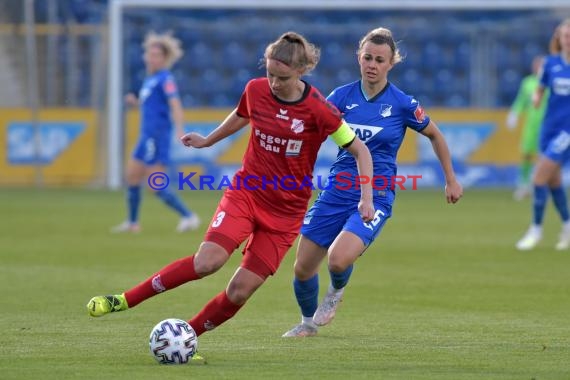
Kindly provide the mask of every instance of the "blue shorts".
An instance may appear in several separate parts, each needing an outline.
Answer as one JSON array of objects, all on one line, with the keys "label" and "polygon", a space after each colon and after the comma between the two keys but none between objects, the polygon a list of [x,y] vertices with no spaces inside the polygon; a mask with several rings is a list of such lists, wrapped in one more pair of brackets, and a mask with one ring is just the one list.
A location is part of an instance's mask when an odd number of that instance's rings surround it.
[{"label": "blue shorts", "polygon": [[562,166],[566,162],[570,159],[570,133],[564,131],[560,131],[555,137],[546,142],[545,147],[543,150],[543,155],[556,162]]},{"label": "blue shorts", "polygon": [[329,248],[332,243],[341,231],[348,231],[353,233],[361,239],[366,247],[370,245],[382,229],[386,221],[391,215],[391,208],[379,202],[374,202],[374,206],[376,211],[374,220],[366,223],[362,221],[357,208],[358,204],[350,203],[346,204],[337,202],[331,199],[327,199],[326,192],[323,192],[306,214],[301,229],[301,234],[322,247]]},{"label": "blue shorts", "polygon": [[168,166],[170,162],[170,147],[171,141],[170,135],[166,138],[158,138],[146,136],[141,136],[134,149],[132,157],[143,162],[147,165],[162,164],[160,165]]}]

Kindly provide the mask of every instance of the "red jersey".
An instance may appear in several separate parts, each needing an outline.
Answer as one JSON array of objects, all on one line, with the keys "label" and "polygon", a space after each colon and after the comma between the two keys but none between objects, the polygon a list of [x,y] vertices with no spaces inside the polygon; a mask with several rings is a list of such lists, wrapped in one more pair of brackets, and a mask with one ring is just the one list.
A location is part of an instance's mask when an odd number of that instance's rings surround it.
[{"label": "red jersey", "polygon": [[251,133],[247,149],[243,159],[243,165],[234,178],[233,187],[253,192],[256,203],[278,215],[303,215],[306,211],[307,205],[312,193],[312,176],[318,152],[325,139],[341,126],[341,116],[338,110],[327,101],[318,90],[307,83],[301,99],[295,102],[286,102],[275,97],[271,92],[267,78],[258,78],[250,81],[246,86],[237,109],[237,116],[250,119]]}]

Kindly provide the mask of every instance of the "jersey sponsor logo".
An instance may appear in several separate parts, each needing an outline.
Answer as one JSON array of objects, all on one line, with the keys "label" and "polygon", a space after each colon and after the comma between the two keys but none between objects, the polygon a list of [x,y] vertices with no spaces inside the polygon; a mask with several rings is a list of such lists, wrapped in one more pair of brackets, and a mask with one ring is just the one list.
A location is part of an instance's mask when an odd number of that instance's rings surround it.
[{"label": "jersey sponsor logo", "polygon": [[148,97],[151,93],[151,88],[147,87],[142,87],[139,93],[139,94],[140,103],[143,103]]},{"label": "jersey sponsor logo", "polygon": [[139,92],[139,97],[141,105],[151,93],[153,88],[155,87],[158,82],[157,79],[151,79],[144,82],[142,87]]},{"label": "jersey sponsor logo", "polygon": [[361,141],[366,142],[372,138],[382,130],[385,128],[381,127],[365,125],[362,125],[358,124],[348,123],[348,124],[354,131]]},{"label": "jersey sponsor logo", "polygon": [[288,121],[290,119],[287,115],[288,110],[284,109],[279,109],[279,113],[275,114],[276,118]]},{"label": "jersey sponsor logo", "polygon": [[425,112],[423,108],[418,104],[415,111],[414,110],[414,115],[418,123],[422,123],[425,119]]},{"label": "jersey sponsor logo", "polygon": [[553,82],[553,86],[552,86],[554,94],[562,96],[566,96],[570,95],[570,78],[554,78]]},{"label": "jersey sponsor logo", "polygon": [[295,119],[295,118],[292,120],[291,129],[294,133],[298,134],[304,131],[304,121],[299,119]]},{"label": "jersey sponsor logo", "polygon": [[277,137],[263,133],[257,129],[255,131],[255,136],[259,138],[259,142],[261,147],[268,151],[275,153],[280,153],[283,146],[287,146],[288,140],[284,138]]},{"label": "jersey sponsor logo", "polygon": [[350,110],[354,109],[354,108],[359,106],[359,104],[354,103],[350,105],[348,105],[347,104],[346,109]]},{"label": "jersey sponsor logo", "polygon": [[289,139],[287,145],[286,152],[286,156],[298,156],[300,153],[303,141],[301,140],[295,140]]},{"label": "jersey sponsor logo", "polygon": [[391,113],[392,105],[388,104],[381,104],[380,111],[379,111],[381,116],[385,118],[391,116]]},{"label": "jersey sponsor logo", "polygon": [[570,134],[564,131],[562,131],[552,142],[551,148],[554,153],[558,154],[562,153],[567,150],[567,149],[570,145]]}]

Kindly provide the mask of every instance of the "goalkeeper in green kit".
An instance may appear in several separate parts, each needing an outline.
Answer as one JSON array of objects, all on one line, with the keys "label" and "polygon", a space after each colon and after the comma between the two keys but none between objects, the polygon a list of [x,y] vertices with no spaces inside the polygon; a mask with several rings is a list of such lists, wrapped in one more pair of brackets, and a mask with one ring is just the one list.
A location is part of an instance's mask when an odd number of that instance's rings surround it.
[{"label": "goalkeeper in green kit", "polygon": [[532,97],[538,86],[538,73],[542,66],[543,60],[543,56],[538,56],[533,59],[532,66],[532,73],[524,78],[521,83],[515,100],[512,106],[507,119],[507,126],[509,130],[513,130],[517,127],[520,115],[524,115],[524,124],[521,136],[521,141],[520,148],[522,155],[522,161],[520,165],[518,182],[517,187],[514,193],[514,199],[521,200],[530,195],[531,189],[531,179],[534,160],[538,151],[538,142],[540,129],[548,96],[544,96],[539,107],[535,108],[532,103]]}]

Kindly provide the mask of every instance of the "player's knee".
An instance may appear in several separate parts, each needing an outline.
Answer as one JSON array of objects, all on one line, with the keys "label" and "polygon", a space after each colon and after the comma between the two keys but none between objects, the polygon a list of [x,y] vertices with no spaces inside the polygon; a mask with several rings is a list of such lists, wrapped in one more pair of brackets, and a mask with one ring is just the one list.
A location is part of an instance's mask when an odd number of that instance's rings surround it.
[{"label": "player's knee", "polygon": [[200,247],[195,257],[194,265],[196,273],[202,276],[206,276],[214,273],[220,269],[225,263],[228,260],[229,256],[225,249],[218,245],[213,243],[205,242]]},{"label": "player's knee", "polygon": [[349,267],[350,263],[345,260],[341,258],[335,257],[330,257],[329,260],[328,264],[328,268],[330,272],[339,273],[343,272]]},{"label": "player's knee", "polygon": [[319,268],[312,268],[309,264],[304,262],[301,260],[297,259],[295,262],[294,267],[294,272],[295,276],[298,280],[305,281],[312,277],[316,272]]},{"label": "player's knee", "polygon": [[226,292],[227,295],[230,300],[237,305],[244,305],[247,301],[255,291],[256,287],[250,285],[242,281],[232,281],[228,285]]}]

